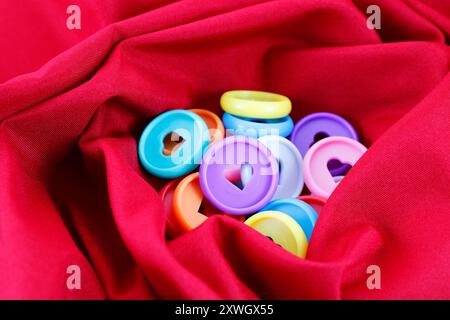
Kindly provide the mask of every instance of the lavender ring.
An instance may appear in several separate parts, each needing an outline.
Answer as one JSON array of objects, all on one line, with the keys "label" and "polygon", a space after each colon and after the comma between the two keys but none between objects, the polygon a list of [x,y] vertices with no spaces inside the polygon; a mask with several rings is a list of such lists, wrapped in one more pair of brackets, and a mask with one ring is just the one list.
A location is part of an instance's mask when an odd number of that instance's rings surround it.
[{"label": "lavender ring", "polygon": [[[335,114],[326,112],[319,112],[317,113],[309,114],[296,123],[290,137],[290,139],[297,147],[303,158],[312,145],[324,138],[335,136],[341,136],[350,138],[358,141],[358,136],[355,130],[349,122],[343,118]],[[332,175],[335,176],[345,175],[351,167],[337,163],[331,163],[329,169]]]},{"label": "lavender ring", "polygon": [[[228,214],[243,215],[256,212],[269,202],[277,190],[279,177],[277,160],[270,153],[269,149],[256,139],[244,136],[231,136],[210,146],[203,158],[200,168],[200,186],[206,198],[219,209]],[[244,186],[240,179],[240,173],[243,166],[251,166],[252,172],[251,176]]]}]

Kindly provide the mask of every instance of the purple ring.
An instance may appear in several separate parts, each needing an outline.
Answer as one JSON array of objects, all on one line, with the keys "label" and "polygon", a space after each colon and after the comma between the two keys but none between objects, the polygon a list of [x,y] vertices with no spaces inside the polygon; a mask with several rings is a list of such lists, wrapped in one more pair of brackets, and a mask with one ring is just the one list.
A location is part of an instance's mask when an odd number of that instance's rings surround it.
[{"label": "purple ring", "polygon": [[[355,130],[349,122],[343,118],[335,114],[326,112],[317,112],[306,116],[296,123],[290,137],[290,139],[301,153],[302,157],[305,157],[306,153],[314,143],[318,142],[319,139],[335,136],[341,136],[350,138],[358,141],[358,136]],[[349,166],[345,165],[340,166],[336,164],[332,164],[329,168],[331,175],[336,176],[344,175],[350,170]]]},{"label": "purple ring", "polygon": [[[243,215],[257,212],[260,209],[270,201],[277,190],[279,177],[277,160],[274,158],[269,149],[256,139],[246,136],[231,136],[212,144],[205,154],[201,163],[199,172],[200,186],[205,196],[212,204],[225,213],[236,215]],[[244,187],[240,186],[231,181],[229,177],[240,177],[240,171],[243,165],[250,165],[252,168],[252,176]]]},{"label": "purple ring", "polygon": [[314,140],[318,134],[324,133],[324,137],[338,136],[342,136],[357,140],[358,140],[358,136],[355,130],[349,122],[343,118],[335,114],[326,112],[316,112],[318,113],[313,113],[306,116],[296,123],[289,139],[296,145],[303,158],[309,149],[316,141]]}]

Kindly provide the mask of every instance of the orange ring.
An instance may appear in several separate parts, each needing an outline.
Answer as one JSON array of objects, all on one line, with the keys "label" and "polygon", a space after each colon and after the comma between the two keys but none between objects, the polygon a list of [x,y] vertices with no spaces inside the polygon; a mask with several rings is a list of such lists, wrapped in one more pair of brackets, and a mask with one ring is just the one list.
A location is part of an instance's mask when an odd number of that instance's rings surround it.
[{"label": "orange ring", "polygon": [[322,208],[325,205],[326,201],[325,199],[315,196],[309,195],[305,195],[303,196],[299,196],[298,199],[303,201],[312,206],[318,215],[319,215]]},{"label": "orange ring", "polygon": [[[197,227],[205,221],[206,221],[209,215],[223,214],[206,201],[200,187],[199,172],[193,173],[183,178],[175,189],[173,195],[173,222],[181,233],[187,232]],[[203,200],[205,207],[204,209],[208,211],[208,215],[198,212],[202,204]],[[226,215],[243,222],[245,220],[245,216],[236,216]]]},{"label": "orange ring", "polygon": [[173,193],[181,179],[177,179],[169,182],[160,190],[159,194],[162,200],[164,206],[166,217],[166,232],[170,238],[175,238],[182,233],[176,228],[176,223],[174,222],[173,199]]},{"label": "orange ring", "polygon": [[215,142],[223,139],[225,134],[225,130],[222,122],[220,118],[214,113],[210,111],[203,109],[192,109],[188,110],[191,111],[195,113],[202,118],[205,122],[209,130],[210,134],[210,138],[211,144]]},{"label": "orange ring", "polygon": [[203,194],[200,187],[199,178],[199,173],[192,173],[180,181],[174,192],[173,201],[173,207],[174,217],[181,232],[187,232],[195,228],[207,220],[207,216],[199,212],[200,207],[203,199]]}]

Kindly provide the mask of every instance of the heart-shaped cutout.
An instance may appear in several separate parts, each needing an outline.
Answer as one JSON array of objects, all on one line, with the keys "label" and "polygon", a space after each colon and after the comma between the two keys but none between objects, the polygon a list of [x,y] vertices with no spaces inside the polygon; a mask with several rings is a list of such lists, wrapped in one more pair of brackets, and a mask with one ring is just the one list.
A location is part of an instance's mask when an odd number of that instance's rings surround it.
[{"label": "heart-shaped cutout", "polygon": [[183,137],[179,135],[175,132],[171,132],[165,136],[163,140],[163,146],[164,144],[163,153],[164,155],[169,156],[171,155],[178,150],[185,141]]},{"label": "heart-shaped cutout", "polygon": [[198,213],[203,215],[209,217],[213,215],[221,214],[221,212],[214,207],[205,197],[203,197],[200,204],[198,209]]},{"label": "heart-shaped cutout", "polygon": [[[327,167],[332,177],[342,177],[346,175],[350,170],[352,167],[352,165],[347,163],[342,163],[340,160],[336,159],[330,159],[327,163]],[[340,180],[338,180],[340,183],[341,178]]]},{"label": "heart-shaped cutout", "polygon": [[225,179],[234,185],[242,191],[245,187],[250,181],[253,175],[253,169],[251,165],[249,164],[244,164],[240,165],[235,165],[227,167],[224,171],[224,175]]},{"label": "heart-shaped cutout", "polygon": [[315,134],[313,140],[310,145],[310,147],[319,141],[328,137],[330,136],[327,133],[323,132],[319,132]]}]

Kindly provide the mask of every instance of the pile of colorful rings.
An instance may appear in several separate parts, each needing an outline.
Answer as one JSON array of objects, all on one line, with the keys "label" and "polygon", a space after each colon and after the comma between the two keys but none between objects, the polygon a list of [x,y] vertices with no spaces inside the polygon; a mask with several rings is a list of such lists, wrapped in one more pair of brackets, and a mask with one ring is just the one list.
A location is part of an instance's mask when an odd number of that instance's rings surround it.
[{"label": "pile of colorful rings", "polygon": [[199,226],[212,215],[225,215],[243,222],[296,256],[305,258],[308,245],[320,211],[333,191],[367,149],[358,141],[358,135],[349,122],[336,114],[321,112],[308,115],[295,124],[290,116],[292,104],[286,96],[267,92],[238,90],[225,92],[219,101],[224,112],[222,120],[215,114],[205,109],[173,110],[160,114],[150,122],[144,130],[139,141],[138,152],[141,164],[151,175],[172,180],[159,191],[166,211],[166,233],[171,238],[177,237]]}]

